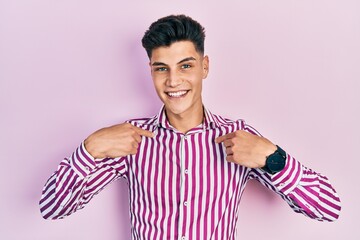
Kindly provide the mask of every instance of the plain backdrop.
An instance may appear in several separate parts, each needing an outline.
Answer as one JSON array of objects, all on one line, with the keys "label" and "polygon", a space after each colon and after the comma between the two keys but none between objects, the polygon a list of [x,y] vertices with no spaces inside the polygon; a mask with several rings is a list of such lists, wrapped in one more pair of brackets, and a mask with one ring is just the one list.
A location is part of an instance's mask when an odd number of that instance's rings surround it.
[{"label": "plain backdrop", "polygon": [[99,128],[122,122],[130,118],[154,116],[161,106],[152,85],[146,54],[140,43],[143,33],[154,20],[167,15],[183,13],[191,16],[205,26],[207,35],[205,47],[210,59],[210,76],[205,80],[203,97],[206,107],[215,113],[234,119],[242,118],[268,138],[279,145],[304,164],[328,176],[341,197],[343,209],[339,220],[333,223],[318,222],[295,213],[278,197],[256,182],[249,182],[240,206],[238,230],[238,239],[266,240],[309,239],[345,240],[359,239],[359,197],[360,93],[360,2],[356,0],[290,0],[190,1],[54,0],[0,0],[0,147],[1,156],[0,179],[0,239],[61,240],[89,239],[124,240],[130,239],[130,228],[127,184],[123,179],[109,186],[82,210],[62,220],[53,221],[42,219],[38,205],[43,185],[62,159],[67,156],[91,133]]}]

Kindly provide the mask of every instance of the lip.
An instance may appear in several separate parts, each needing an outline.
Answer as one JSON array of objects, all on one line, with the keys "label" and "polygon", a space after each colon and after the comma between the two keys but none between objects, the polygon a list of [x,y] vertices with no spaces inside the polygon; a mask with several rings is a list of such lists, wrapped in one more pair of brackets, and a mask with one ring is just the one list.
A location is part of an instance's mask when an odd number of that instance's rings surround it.
[{"label": "lip", "polygon": [[185,97],[190,90],[180,90],[176,91],[166,91],[165,93],[168,97],[172,99],[176,99]]}]

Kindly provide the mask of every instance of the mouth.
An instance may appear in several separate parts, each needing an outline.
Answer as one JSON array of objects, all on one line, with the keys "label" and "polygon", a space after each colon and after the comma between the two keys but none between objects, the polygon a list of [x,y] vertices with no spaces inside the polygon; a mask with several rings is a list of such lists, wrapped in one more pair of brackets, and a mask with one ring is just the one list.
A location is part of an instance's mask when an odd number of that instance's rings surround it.
[{"label": "mouth", "polygon": [[167,95],[168,96],[171,98],[180,98],[185,96],[189,91],[190,90],[180,90],[182,91],[167,92],[165,92]]}]

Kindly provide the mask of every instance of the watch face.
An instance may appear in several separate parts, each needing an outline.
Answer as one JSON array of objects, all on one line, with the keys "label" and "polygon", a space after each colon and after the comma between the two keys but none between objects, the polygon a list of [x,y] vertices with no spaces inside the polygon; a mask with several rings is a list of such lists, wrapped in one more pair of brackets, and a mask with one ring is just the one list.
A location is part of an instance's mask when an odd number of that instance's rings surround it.
[{"label": "watch face", "polygon": [[273,173],[275,173],[281,171],[285,166],[285,157],[280,154],[279,152],[275,152],[273,155],[269,156],[266,162],[267,168]]}]

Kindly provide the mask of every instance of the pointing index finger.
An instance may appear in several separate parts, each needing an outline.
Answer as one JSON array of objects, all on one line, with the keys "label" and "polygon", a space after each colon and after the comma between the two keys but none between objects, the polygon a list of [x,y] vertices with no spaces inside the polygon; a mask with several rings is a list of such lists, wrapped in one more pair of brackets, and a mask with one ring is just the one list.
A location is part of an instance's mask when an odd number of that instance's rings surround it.
[{"label": "pointing index finger", "polygon": [[152,139],[153,135],[154,137],[153,132],[146,130],[143,129],[135,126],[134,127],[135,130],[139,135],[147,137],[151,137]]},{"label": "pointing index finger", "polygon": [[217,137],[215,140],[216,143],[220,143],[226,141],[224,140],[229,139],[235,136],[235,134],[236,133],[233,132]]}]

